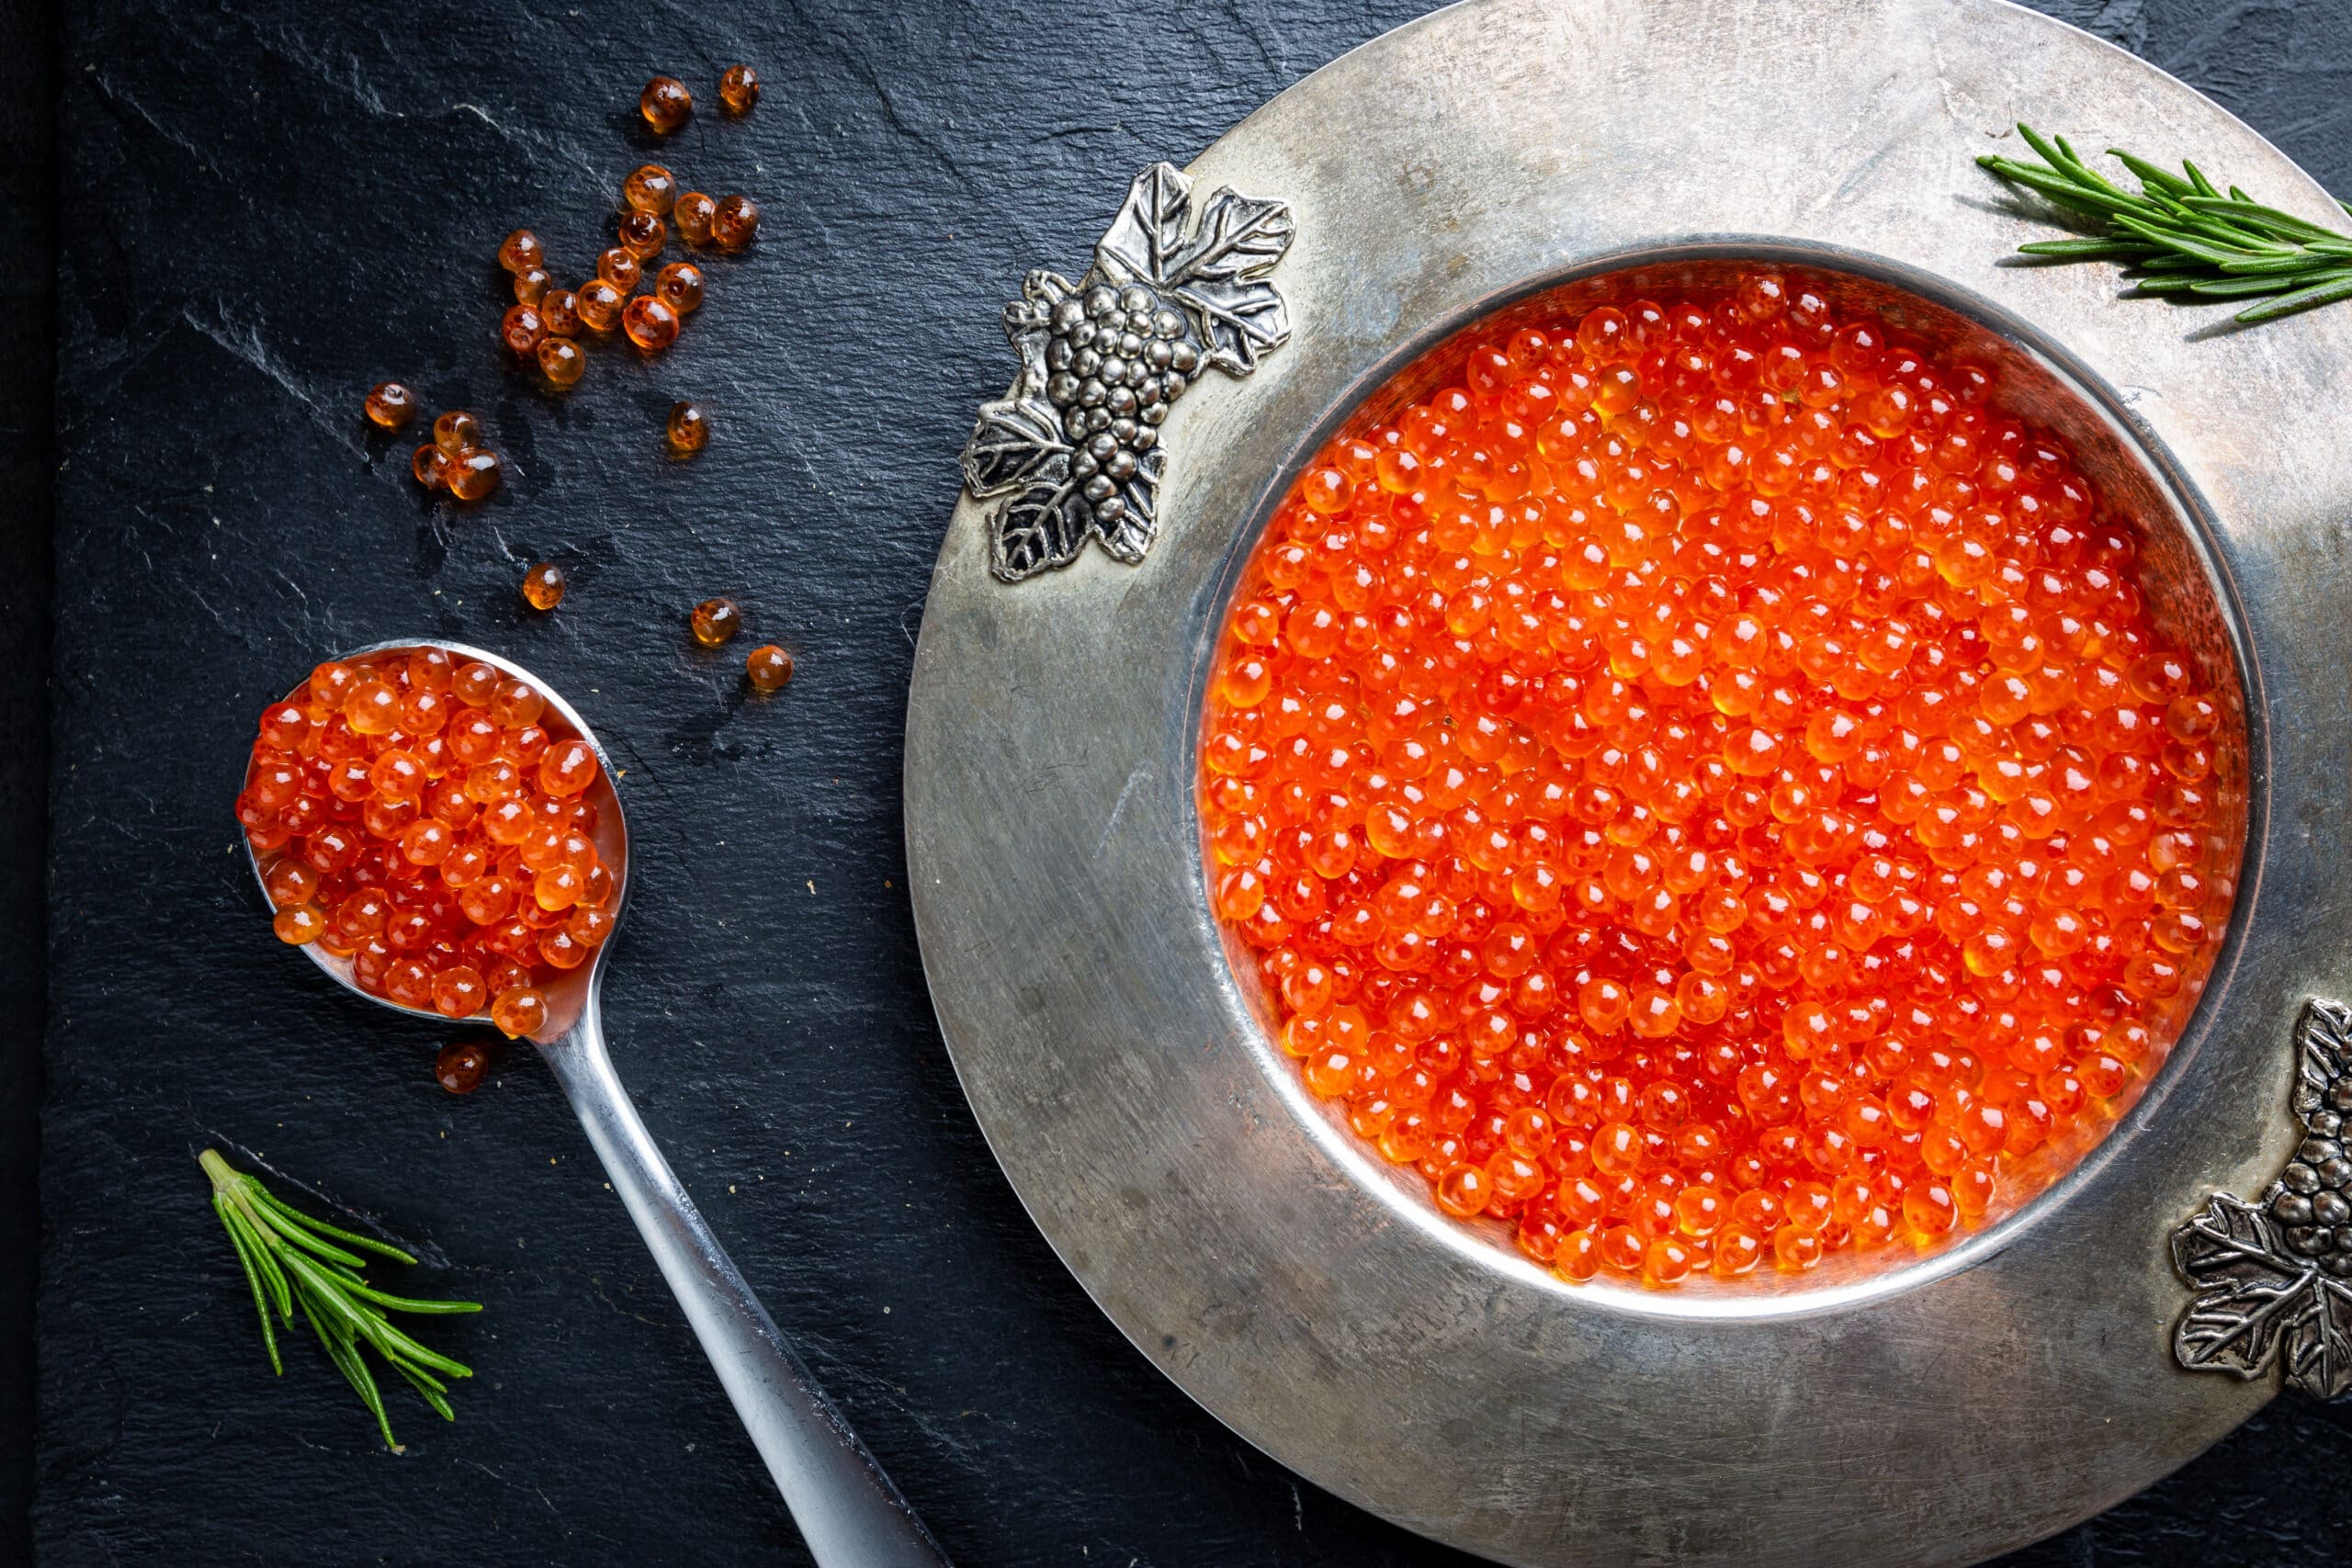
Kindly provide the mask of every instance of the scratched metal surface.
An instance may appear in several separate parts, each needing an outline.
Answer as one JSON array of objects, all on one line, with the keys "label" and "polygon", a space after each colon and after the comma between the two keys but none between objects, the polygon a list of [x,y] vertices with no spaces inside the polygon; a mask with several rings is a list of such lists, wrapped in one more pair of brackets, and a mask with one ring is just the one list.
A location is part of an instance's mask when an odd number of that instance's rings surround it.
[{"label": "scratched metal surface", "polygon": [[[899,743],[912,642],[970,409],[1005,378],[994,314],[1028,265],[1076,264],[1128,174],[1157,156],[1183,160],[1307,71],[1426,7],[1239,0],[1216,9],[1055,0],[1012,13],[965,4],[863,10],[424,5],[373,14],[290,4],[76,6],[65,19],[56,682],[37,1533],[42,1562],[795,1562],[800,1550],[719,1393],[544,1073],[516,1055],[470,1100],[446,1098],[425,1076],[437,1034],[344,997],[268,941],[224,815],[253,712],[323,649],[420,629],[502,648],[571,692],[626,763],[639,877],[607,998],[623,1076],[739,1262],[959,1562],[1425,1565],[1462,1562],[1295,1478],[1192,1405],[1097,1313],[1031,1226],[984,1146],[941,1049],[915,958],[899,831]],[[645,366],[607,351],[563,400],[503,368],[488,250],[513,223],[533,224],[577,276],[614,185],[649,149],[627,106],[654,69],[707,85],[739,57],[772,84],[750,122],[700,116],[664,161],[767,206],[759,252],[713,267],[711,299],[671,355]],[[270,1381],[191,1156],[232,1142],[424,1248],[418,1284],[489,1303],[435,1337],[481,1370],[451,1427],[395,1399],[403,1457],[375,1452],[357,1405],[308,1346]],[[2346,1416],[2289,1396],[2178,1475],[2018,1562],[2320,1563],[2341,1560]],[[2345,40],[2324,5],[2049,4],[2218,94],[2338,189],[2352,185]],[[481,412],[522,472],[492,503],[454,518],[423,502],[354,417],[358,391],[386,374]],[[783,702],[744,705],[727,664],[687,649],[684,606],[729,591],[802,661]],[[718,434],[695,465],[671,467],[654,448],[660,411],[687,394],[713,407]],[[572,570],[572,599],[544,623],[516,609],[514,580],[540,554]],[[163,910],[168,939],[134,941],[131,918]]]}]

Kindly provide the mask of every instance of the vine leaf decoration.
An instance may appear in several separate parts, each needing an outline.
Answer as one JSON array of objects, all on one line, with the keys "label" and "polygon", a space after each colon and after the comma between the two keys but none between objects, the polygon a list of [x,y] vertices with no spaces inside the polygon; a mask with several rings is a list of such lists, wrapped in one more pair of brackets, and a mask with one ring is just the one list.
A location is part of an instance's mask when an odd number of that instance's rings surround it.
[{"label": "vine leaf decoration", "polygon": [[1093,265],[1077,284],[1046,269],[1028,274],[1021,299],[1006,306],[1002,324],[1022,368],[1003,398],[983,404],[961,459],[966,486],[977,500],[1001,500],[986,513],[991,573],[1014,582],[1076,558],[1091,537],[1117,561],[1139,564],[1157,535],[1159,489],[1166,466],[1158,431],[1176,400],[1212,367],[1236,378],[1252,373],[1262,355],[1288,341],[1290,326],[1284,299],[1267,277],[1293,242],[1294,221],[1287,205],[1219,188],[1195,212],[1189,176],[1161,162],[1137,175],[1117,216],[1096,246]]},{"label": "vine leaf decoration", "polygon": [[2253,1381],[2283,1363],[2286,1382],[2318,1398],[2334,1398],[2352,1389],[2352,1163],[2342,1140],[2345,1115],[2352,1111],[2352,1010],[2332,1000],[2313,999],[2305,1008],[2297,1031],[2301,1060],[2291,1106],[2306,1134],[2292,1159],[2255,1204],[2221,1192],[2172,1236],[2174,1263],[2197,1293],[2175,1331],[2177,1359],[2186,1370],[2219,1371]]}]

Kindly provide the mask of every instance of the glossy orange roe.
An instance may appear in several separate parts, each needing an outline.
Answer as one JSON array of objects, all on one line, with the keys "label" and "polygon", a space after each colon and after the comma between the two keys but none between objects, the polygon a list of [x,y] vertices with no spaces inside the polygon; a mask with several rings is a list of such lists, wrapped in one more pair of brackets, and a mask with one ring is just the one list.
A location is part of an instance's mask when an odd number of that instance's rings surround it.
[{"label": "glossy orange roe", "polygon": [[584,795],[599,771],[593,747],[554,730],[543,694],[485,663],[458,663],[438,649],[413,649],[322,664],[292,696],[265,710],[236,814],[259,858],[279,938],[350,959],[354,982],[370,994],[458,1019],[485,1013],[510,1033],[530,1032],[547,1018],[544,983],[581,964],[610,934],[616,869],[603,863],[594,842],[598,812]]},{"label": "glossy orange roe", "polygon": [[2233,702],[2152,626],[2130,523],[2108,517],[2063,445],[2002,414],[1986,371],[1933,361],[1789,278],[1757,274],[1724,298],[1623,301],[1446,350],[1408,377],[1439,391],[1332,441],[1279,509],[1242,581],[1214,666],[1204,740],[1203,807],[1215,909],[1258,960],[1280,1032],[1309,1087],[1391,1162],[1417,1168],[1447,1213],[1508,1221],[1522,1250],[1572,1281],[1605,1271],[1654,1285],[1813,1267],[1843,1249],[1929,1246],[2046,1186],[2157,1066],[2202,983],[2229,912],[2243,800]]}]

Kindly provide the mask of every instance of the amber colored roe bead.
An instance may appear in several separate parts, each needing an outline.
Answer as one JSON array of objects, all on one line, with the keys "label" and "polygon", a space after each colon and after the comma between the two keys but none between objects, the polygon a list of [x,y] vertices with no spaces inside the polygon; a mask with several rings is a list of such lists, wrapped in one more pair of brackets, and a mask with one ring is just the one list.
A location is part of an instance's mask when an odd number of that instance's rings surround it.
[{"label": "amber colored roe bead", "polygon": [[673,405],[666,422],[665,433],[668,445],[673,453],[684,456],[700,452],[708,439],[708,419],[699,406],[689,401],[680,401]]},{"label": "amber colored roe bead", "polygon": [[669,168],[657,164],[647,164],[637,169],[623,181],[622,195],[628,207],[660,217],[671,211],[678,193],[677,182]]},{"label": "amber colored roe bead", "polygon": [[551,610],[560,604],[566,592],[566,577],[560,566],[550,562],[537,562],[529,568],[524,577],[520,592],[524,602],[533,609],[544,612]]},{"label": "amber colored roe bead", "polygon": [[711,219],[709,231],[712,241],[726,251],[737,251],[748,246],[755,237],[760,219],[759,207],[750,197],[738,194],[722,198],[717,205]]},{"label": "amber colored roe bead", "polygon": [[654,295],[682,317],[695,310],[702,301],[705,289],[705,280],[701,270],[690,262],[681,261],[666,265],[658,274],[653,288]]},{"label": "amber colored roe bead", "polygon": [[542,339],[534,351],[537,362],[549,383],[559,388],[569,388],[580,379],[586,367],[586,358],[577,344],[568,338],[552,336]]},{"label": "amber colored roe bead", "polygon": [[531,265],[513,275],[513,291],[515,300],[520,304],[537,306],[552,286],[552,277],[543,266]]},{"label": "amber colored roe bead", "polygon": [[716,648],[729,640],[741,628],[741,619],[740,611],[733,602],[724,597],[717,597],[699,603],[690,614],[690,628],[695,639],[704,647]]},{"label": "amber colored roe bead", "polygon": [[450,458],[449,454],[436,444],[424,444],[415,448],[412,459],[412,472],[416,480],[427,490],[439,489],[446,485]]},{"label": "amber colored roe bead", "polygon": [[650,80],[640,95],[639,107],[641,115],[655,131],[669,132],[683,125],[692,113],[692,94],[682,82],[668,76],[656,76]]},{"label": "amber colored roe bead", "polygon": [[511,1039],[530,1036],[545,1026],[548,1016],[548,1004],[542,992],[529,986],[515,986],[499,993],[492,1003],[491,1015],[492,1023]]},{"label": "amber colored roe bead", "polygon": [[780,646],[770,644],[754,649],[747,657],[746,671],[748,681],[755,690],[764,694],[773,694],[784,688],[792,679],[795,666],[791,655]]},{"label": "amber colored roe bead", "polygon": [[688,191],[679,197],[670,216],[684,239],[694,245],[709,243],[717,204],[714,198],[700,191]]},{"label": "amber colored roe bead", "polygon": [[642,276],[641,265],[636,255],[624,247],[616,245],[599,254],[596,275],[626,296],[636,288]]},{"label": "amber colored roe bead", "polygon": [[489,1054],[479,1042],[458,1041],[445,1044],[436,1055],[435,1075],[436,1081],[447,1092],[458,1095],[469,1094],[478,1088],[489,1068]]},{"label": "amber colored roe bead", "polygon": [[640,262],[659,254],[667,243],[667,223],[660,217],[641,211],[631,211],[622,216],[616,227],[621,246]]},{"label": "amber colored roe bead", "polygon": [[541,297],[537,307],[548,333],[553,336],[568,338],[577,335],[582,325],[577,310],[577,297],[571,289],[550,288]]},{"label": "amber colored roe bead", "polygon": [[433,429],[435,442],[444,452],[454,456],[460,451],[479,445],[481,433],[479,422],[470,412],[461,410],[447,411],[436,418]]},{"label": "amber colored roe bead", "polygon": [[544,251],[536,235],[528,230],[519,229],[511,232],[502,243],[498,252],[498,260],[503,268],[512,275],[544,263]]},{"label": "amber colored roe bead", "polygon": [[625,298],[622,292],[602,277],[584,282],[576,292],[574,308],[579,321],[592,331],[602,333],[611,331],[619,321]]},{"label": "amber colored roe bead", "polygon": [[401,383],[388,381],[373,387],[365,399],[365,412],[370,422],[387,431],[397,431],[407,424],[415,412],[415,401],[410,390]]},{"label": "amber colored roe bead", "polygon": [[650,296],[639,296],[629,299],[623,311],[623,327],[630,341],[640,350],[656,353],[673,344],[678,333],[678,316],[666,305]]},{"label": "amber colored roe bead", "polygon": [[719,86],[720,98],[726,110],[732,115],[746,115],[755,105],[761,93],[761,83],[756,72],[747,64],[729,65],[721,75]]},{"label": "amber colored roe bead", "polygon": [[455,455],[450,460],[447,484],[451,493],[458,500],[470,502],[484,499],[495,490],[500,480],[502,463],[496,454],[481,448],[468,448]]},{"label": "amber colored roe bead", "polygon": [[502,321],[501,339],[511,351],[519,355],[530,355],[547,335],[544,322],[536,309],[528,305],[519,304],[508,309]]}]

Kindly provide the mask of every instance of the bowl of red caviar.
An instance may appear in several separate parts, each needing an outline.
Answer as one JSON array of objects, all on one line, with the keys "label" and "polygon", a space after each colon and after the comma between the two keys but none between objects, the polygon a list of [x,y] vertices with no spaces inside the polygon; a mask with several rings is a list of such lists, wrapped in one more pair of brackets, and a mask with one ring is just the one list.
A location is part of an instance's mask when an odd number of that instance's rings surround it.
[{"label": "bowl of red caviar", "polygon": [[[2306,1006],[2342,994],[2343,942],[2313,935],[2352,849],[2335,780],[2351,743],[2332,528],[2352,499],[2352,457],[2328,389],[2352,330],[2312,317],[2275,336],[2226,332],[2075,270],[1996,265],[2033,221],[1985,196],[1973,164],[2026,107],[2064,101],[2114,143],[2198,141],[2326,211],[2292,164],[2190,91],[2066,28],[2002,4],[1849,0],[1798,7],[1470,6],[1438,13],[1320,69],[1177,172],[1144,176],[1079,288],[1034,274],[1006,328],[1035,374],[983,412],[917,649],[904,778],[914,912],[940,1024],[979,1123],[1040,1229],[1136,1346],[1217,1417],[1323,1486],[1441,1540],[1510,1563],[1969,1562],[2029,1543],[2133,1493],[2257,1411],[2302,1352],[2227,1353],[2206,1215],[2256,1212],[2298,1292],[2334,1288],[2336,1136]],[[1114,285],[1170,255],[1169,295],[1230,307],[1204,342],[1250,346],[1170,387],[1130,367],[1152,302]],[[1098,511],[1049,511],[989,489],[1021,442],[1067,444],[1048,475]],[[1189,282],[1185,199],[1221,238],[1259,222],[1257,259]],[[1057,402],[1023,425],[1024,388]]]}]

